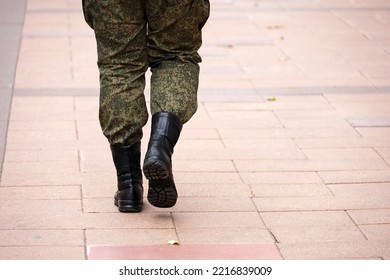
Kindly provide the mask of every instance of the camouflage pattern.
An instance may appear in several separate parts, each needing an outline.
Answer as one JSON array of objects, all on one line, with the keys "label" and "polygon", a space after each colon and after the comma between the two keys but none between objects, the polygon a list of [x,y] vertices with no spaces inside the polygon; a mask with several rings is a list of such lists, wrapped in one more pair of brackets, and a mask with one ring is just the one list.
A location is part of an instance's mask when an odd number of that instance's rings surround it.
[{"label": "camouflage pattern", "polygon": [[144,94],[145,84],[145,73],[149,66],[152,72],[151,85],[151,113],[162,112],[175,113],[183,123],[188,121],[197,110],[197,98],[200,58],[198,51],[202,43],[201,30],[208,18],[210,5],[208,0],[83,0],[83,9],[86,22],[93,28],[97,40],[98,63],[100,75],[100,104],[99,119],[104,134],[112,145],[131,145],[141,140],[142,136],[142,127],[146,124],[148,116]]}]

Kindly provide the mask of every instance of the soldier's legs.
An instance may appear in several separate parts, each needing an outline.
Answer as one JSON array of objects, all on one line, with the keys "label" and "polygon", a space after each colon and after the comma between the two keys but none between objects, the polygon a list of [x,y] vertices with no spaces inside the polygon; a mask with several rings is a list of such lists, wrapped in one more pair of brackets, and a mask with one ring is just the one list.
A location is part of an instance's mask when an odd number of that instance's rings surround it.
[{"label": "soldier's legs", "polygon": [[100,99],[99,118],[103,133],[108,139],[117,173],[117,190],[114,197],[114,202],[120,212],[140,212],[143,202],[142,172],[140,165],[140,141],[142,137],[142,128],[147,121],[147,112],[144,95],[145,75],[148,66],[147,55],[146,30],[147,25],[144,10],[144,0],[112,0],[108,1],[102,0],[83,0],[83,8],[86,21],[95,31],[98,53],[98,63],[100,75]]},{"label": "soldier's legs", "polygon": [[197,51],[202,44],[201,30],[209,15],[209,2],[204,0],[146,0],[146,7],[148,23],[148,40],[149,62],[152,71],[151,88],[151,99],[152,125],[151,134],[143,168],[145,176],[149,181],[148,201],[156,207],[171,207],[175,205],[178,195],[173,177],[171,157],[173,153],[173,149],[179,138],[183,123],[187,122],[197,110],[197,97],[199,70],[198,63],[202,61]]},{"label": "soldier's legs", "polygon": [[131,145],[141,140],[142,136],[142,128],[146,123],[148,118],[144,95],[145,81],[145,73],[148,68],[146,34],[147,26],[144,9],[144,0],[134,0],[130,1],[120,0],[105,1],[101,0],[83,0],[86,21],[95,31],[98,53],[98,63],[100,75],[100,103],[99,118],[102,129],[110,144],[120,146]]}]

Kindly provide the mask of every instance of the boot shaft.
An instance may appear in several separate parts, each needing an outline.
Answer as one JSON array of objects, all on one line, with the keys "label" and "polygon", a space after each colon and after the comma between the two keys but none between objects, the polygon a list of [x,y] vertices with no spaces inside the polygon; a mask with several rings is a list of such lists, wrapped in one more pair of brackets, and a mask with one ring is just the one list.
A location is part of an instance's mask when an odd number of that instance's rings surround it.
[{"label": "boot shaft", "polygon": [[182,124],[178,117],[171,113],[164,112],[160,112],[153,115],[152,120],[151,135],[149,143],[149,149],[151,145],[162,145],[169,150],[170,155],[172,155],[174,146],[175,146],[179,138],[182,128]]},{"label": "boot shaft", "polygon": [[130,146],[120,147],[112,145],[110,146],[115,167],[116,167],[118,182],[118,189],[121,190],[133,187],[134,186],[142,186],[142,173],[140,165],[141,152],[140,150],[142,144],[139,142]]}]

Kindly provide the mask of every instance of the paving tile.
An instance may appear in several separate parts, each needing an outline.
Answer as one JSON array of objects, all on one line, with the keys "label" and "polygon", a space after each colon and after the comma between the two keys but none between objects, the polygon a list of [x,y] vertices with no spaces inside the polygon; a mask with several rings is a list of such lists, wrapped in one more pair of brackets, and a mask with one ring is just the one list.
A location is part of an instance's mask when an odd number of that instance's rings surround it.
[{"label": "paving tile", "polygon": [[327,139],[323,138],[306,138],[294,139],[294,140],[300,148],[307,149],[313,149],[317,148],[321,149],[332,148],[360,148],[383,147],[389,147],[390,145],[389,141],[387,139],[379,137],[373,138],[355,138],[331,138]]},{"label": "paving tile", "polygon": [[5,260],[85,260],[85,251],[84,246],[31,246],[27,247],[19,246],[13,246],[11,247],[0,247],[0,259]]},{"label": "paving tile", "polygon": [[80,173],[72,172],[74,173],[68,172],[58,172],[52,173],[35,173],[28,176],[21,172],[19,173],[3,173],[1,179],[1,186],[38,186],[43,185],[41,186],[56,185],[79,185],[81,181]]},{"label": "paving tile", "polygon": [[386,224],[380,224],[374,225],[376,224],[370,225],[360,225],[359,227],[364,234],[368,240],[390,240],[390,223]]},{"label": "paving tile", "polygon": [[244,138],[248,139],[265,138],[273,138],[277,139],[282,138],[323,138],[346,137],[344,138],[353,137],[360,137],[358,133],[351,127],[341,128],[332,128],[326,127],[322,128],[314,127],[310,129],[304,128],[260,128],[255,130],[239,129],[230,129],[222,128],[218,129],[220,134],[223,139],[239,139]]},{"label": "paving tile", "polygon": [[146,229],[86,229],[86,242],[87,246],[96,245],[147,245],[168,244],[168,240],[178,240],[177,235],[174,229],[159,229],[150,228]]},{"label": "paving tile", "polygon": [[360,128],[356,128],[356,129],[362,137],[367,137],[367,138],[371,137],[380,138],[384,138],[389,139],[390,135],[390,127],[358,127]]},{"label": "paving tile", "polygon": [[322,171],[318,172],[319,176],[328,184],[339,184],[362,183],[381,183],[390,182],[390,170],[366,170],[365,172],[355,171]]},{"label": "paving tile", "polygon": [[175,183],[178,184],[199,183],[200,184],[214,184],[218,183],[223,184],[238,184],[242,183],[240,176],[235,172],[222,172],[218,173],[206,172],[175,172],[174,177],[175,175]]},{"label": "paving tile", "polygon": [[349,124],[342,118],[325,118],[321,119],[317,117],[317,120],[316,118],[310,119],[284,119],[280,120],[284,127],[289,128],[319,128],[323,127],[338,128],[348,128]]},{"label": "paving tile", "polygon": [[287,243],[298,243],[321,242],[327,242],[344,241],[348,242],[355,241],[364,241],[366,240],[364,236],[356,226],[328,226],[306,227],[297,227],[294,226],[290,227],[278,227],[271,229],[273,236],[277,239],[280,244]]},{"label": "paving tile", "polygon": [[275,116],[274,116],[272,112],[256,111],[246,111],[244,115],[242,112],[229,111],[225,112],[222,111],[214,112],[213,111],[208,114],[210,114],[211,122],[217,127],[222,128],[226,127],[233,128],[253,128],[276,127],[282,127],[282,125]]},{"label": "paving tile", "polygon": [[252,173],[246,172],[240,172],[240,176],[242,177],[244,182],[248,184],[319,184],[324,183],[317,174],[316,172],[250,172]]},{"label": "paving tile", "polygon": [[390,222],[390,209],[380,209],[379,207],[375,209],[363,209],[349,210],[348,212],[351,217],[355,222],[355,223],[359,225],[376,224],[389,224]]},{"label": "paving tile", "polygon": [[359,159],[363,160],[370,159],[378,159],[380,158],[377,153],[373,149],[367,148],[343,148],[333,149],[327,148],[329,149],[302,149],[302,152],[310,159],[336,159],[340,160],[345,159]]},{"label": "paving tile", "polygon": [[299,228],[308,227],[323,227],[330,226],[337,227],[347,226],[351,227],[355,225],[353,222],[345,211],[310,211],[306,212],[286,212],[264,213],[260,213],[267,227],[272,229],[282,227],[295,227]]},{"label": "paving tile", "polygon": [[337,260],[346,259],[350,260],[359,258],[362,259],[376,259],[388,254],[389,248],[389,242],[367,241],[338,241],[334,242],[318,242],[296,243],[284,243],[278,244],[278,246],[284,259],[289,260]]},{"label": "paving tile", "polygon": [[11,174],[14,173],[23,173],[25,177],[30,175],[28,174],[41,174],[57,172],[60,170],[66,173],[74,173],[79,171],[79,165],[78,161],[56,161],[53,159],[49,161],[42,161],[38,162],[34,161],[4,161],[3,172]]},{"label": "paving tile", "polygon": [[251,197],[252,194],[251,189],[249,186],[243,183],[239,184],[222,184],[218,183],[212,184],[199,184],[195,183],[185,184],[180,184],[180,186],[177,186],[180,197],[222,197],[226,196],[237,197]]},{"label": "paving tile", "polygon": [[255,207],[249,197],[180,197],[177,203],[172,210],[176,212],[197,212],[201,211],[208,212],[235,212],[233,211],[242,212],[251,212],[256,211]]},{"label": "paving tile", "polygon": [[81,230],[0,230],[0,247],[13,246],[84,246],[84,232]]},{"label": "paving tile", "polygon": [[186,228],[249,228],[253,227],[260,228],[265,228],[265,226],[257,212],[203,212],[201,213],[173,213],[174,222],[177,229]]},{"label": "paving tile", "polygon": [[29,147],[26,146],[24,150],[13,150],[7,149],[5,155],[5,160],[8,162],[43,162],[57,160],[66,161],[70,162],[71,161],[78,161],[78,152],[76,147],[60,149],[52,148],[53,147],[47,148],[47,147],[41,150],[28,150]]},{"label": "paving tile", "polygon": [[381,169],[385,170],[389,169],[389,165],[383,160],[379,158],[373,158],[363,161],[359,161],[348,159],[338,159],[337,157],[334,159],[317,159],[289,160],[291,159],[283,160],[233,160],[239,172],[268,172],[281,171],[286,172],[309,171],[315,172],[315,171],[348,170],[370,170],[374,169],[381,170]]},{"label": "paving tile", "polygon": [[347,121],[354,127],[386,127],[390,126],[390,118],[348,118]]},{"label": "paving tile", "polygon": [[215,227],[211,228],[203,228],[193,227],[191,228],[180,228],[176,229],[181,244],[236,244],[245,242],[246,243],[261,243],[272,244],[274,240],[270,233],[265,229],[253,227],[245,228],[246,227],[232,228],[233,227],[227,228],[224,227],[222,228]]},{"label": "paving tile", "polygon": [[330,191],[325,184],[251,184],[251,189],[255,197],[292,197],[297,196],[295,197],[316,196],[330,196],[334,195]]},{"label": "paving tile", "polygon": [[376,183],[366,184],[358,183],[356,184],[342,184],[328,185],[328,187],[332,192],[335,196],[363,196],[368,197],[377,196],[390,197],[390,183]]},{"label": "paving tile", "polygon": [[0,187],[0,200],[12,201],[19,200],[74,200],[81,199],[81,190],[80,186],[38,186],[20,187],[16,186],[12,187]]},{"label": "paving tile", "polygon": [[259,212],[287,211],[317,211],[340,210],[374,209],[386,208],[389,207],[389,202],[385,197],[378,195],[368,197],[362,196],[341,196],[331,197],[325,196],[317,197],[255,197],[253,200]]},{"label": "paving tile", "polygon": [[213,260],[243,260],[272,259],[276,260],[281,259],[280,253],[274,244],[265,244],[184,244],[179,246],[166,245],[144,246],[92,246],[88,247],[88,260],[117,260],[124,259],[128,260],[132,259],[139,260]]},{"label": "paving tile", "polygon": [[21,200],[22,199],[16,200],[4,200],[2,197],[1,200],[0,211],[7,213],[23,213],[30,212],[30,213],[53,212],[65,211],[70,213],[78,211],[81,211],[81,200],[33,200],[29,199]]}]

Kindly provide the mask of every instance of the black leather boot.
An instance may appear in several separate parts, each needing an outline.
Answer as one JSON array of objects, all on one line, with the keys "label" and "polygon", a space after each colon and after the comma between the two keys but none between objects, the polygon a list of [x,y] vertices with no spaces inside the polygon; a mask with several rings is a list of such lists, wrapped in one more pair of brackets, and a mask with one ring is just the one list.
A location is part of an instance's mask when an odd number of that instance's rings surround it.
[{"label": "black leather boot", "polygon": [[173,113],[160,112],[153,115],[152,120],[152,127],[150,140],[148,146],[148,150],[146,154],[143,167],[144,175],[149,181],[148,200],[153,206],[163,208],[171,207],[175,205],[178,196],[174,181],[172,170],[172,165],[171,158],[173,153],[173,149],[177,142],[182,128],[181,121]]},{"label": "black leather boot", "polygon": [[142,172],[140,166],[140,151],[141,143],[139,142],[127,147],[110,146],[112,153],[113,159],[117,172],[117,177],[118,189],[114,197],[114,202],[120,212],[140,212],[143,202]]}]

